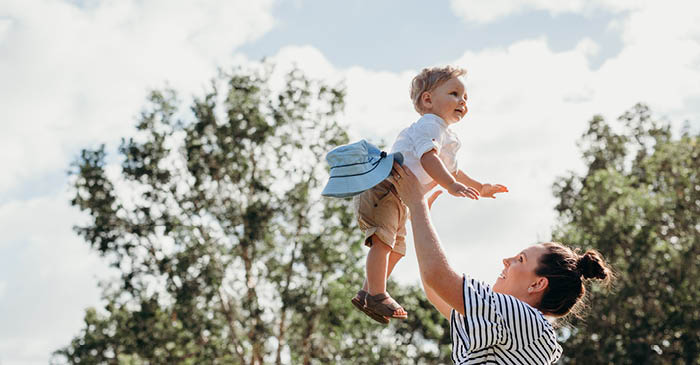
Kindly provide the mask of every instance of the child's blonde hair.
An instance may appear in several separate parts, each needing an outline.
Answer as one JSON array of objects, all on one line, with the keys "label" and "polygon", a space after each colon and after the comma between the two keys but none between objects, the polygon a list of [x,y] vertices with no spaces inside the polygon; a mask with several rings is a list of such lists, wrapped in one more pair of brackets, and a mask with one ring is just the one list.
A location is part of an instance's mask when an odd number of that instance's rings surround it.
[{"label": "child's blonde hair", "polygon": [[454,77],[460,77],[467,74],[466,69],[453,67],[448,65],[449,66],[440,67],[424,68],[418,75],[414,77],[411,84],[410,95],[412,101],[415,109],[420,115],[424,114],[423,108],[421,104],[421,97],[424,92],[429,92],[433,90],[443,83]]}]

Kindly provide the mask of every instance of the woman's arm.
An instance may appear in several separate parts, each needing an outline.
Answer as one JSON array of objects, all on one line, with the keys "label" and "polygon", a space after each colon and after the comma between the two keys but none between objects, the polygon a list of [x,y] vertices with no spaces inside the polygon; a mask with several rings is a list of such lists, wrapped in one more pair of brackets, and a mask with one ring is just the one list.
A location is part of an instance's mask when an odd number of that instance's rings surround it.
[{"label": "woman's arm", "polygon": [[[390,179],[404,202],[410,209],[412,227],[415,248],[422,280],[446,305],[464,314],[463,283],[463,278],[451,268],[439,243],[439,239],[430,219],[427,205],[423,197],[421,186],[409,169],[404,169],[396,163]],[[443,309],[437,308],[443,313]]]},{"label": "woman's arm", "polygon": [[[437,294],[432,287],[427,284],[421,274],[421,281],[423,285],[424,291],[428,300],[446,319],[450,320],[451,312],[452,308],[443,300]],[[428,209],[431,210],[434,202],[439,196],[442,192],[441,190],[437,190],[427,199]]]},{"label": "woman's arm", "polygon": [[446,319],[450,320],[451,311],[452,307],[451,307],[435,292],[433,288],[428,285],[423,278],[421,274],[421,279],[425,293],[427,298],[430,302]]}]

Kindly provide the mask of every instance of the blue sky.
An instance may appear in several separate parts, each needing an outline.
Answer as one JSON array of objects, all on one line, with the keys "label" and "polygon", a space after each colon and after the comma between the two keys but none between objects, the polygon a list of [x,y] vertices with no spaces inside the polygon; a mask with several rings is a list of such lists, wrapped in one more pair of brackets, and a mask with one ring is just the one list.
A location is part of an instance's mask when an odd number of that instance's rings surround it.
[{"label": "blue sky", "polygon": [[[67,171],[80,149],[105,143],[112,152],[122,138],[130,135],[148,89],[171,85],[186,103],[194,95],[200,95],[219,67],[251,66],[265,56],[277,64],[281,72],[295,64],[310,76],[347,86],[346,109],[341,119],[353,137],[391,143],[399,131],[418,118],[407,95],[410,79],[423,67],[450,64],[468,68],[469,114],[455,128],[463,143],[459,156],[461,168],[479,181],[506,184],[511,192],[495,200],[472,203],[449,197],[440,198],[434,209],[435,226],[455,267],[491,283],[502,268],[500,260],[537,241],[548,240],[555,219],[551,186],[556,177],[583,167],[575,142],[594,113],[612,120],[639,101],[648,103],[655,115],[673,121],[675,130],[687,119],[696,131],[700,125],[700,13],[695,1],[599,0],[542,1],[510,0],[499,1],[455,0],[434,2],[358,1],[132,0],[7,0],[0,2],[0,148],[5,172],[0,175],[0,348],[0,364],[46,364],[52,351],[67,344],[80,330],[85,308],[99,305],[98,280],[111,275],[105,264],[71,229],[86,218],[71,206]],[[416,283],[419,277],[410,241],[407,258],[397,266],[394,277],[403,283]],[[109,176],[118,176],[117,164],[108,165]]]},{"label": "blue sky", "polygon": [[243,46],[238,50],[255,59],[272,55],[280,48],[289,44],[310,45],[324,53],[333,64],[339,67],[361,66],[375,70],[398,71],[408,69],[416,69],[437,63],[447,63],[461,56],[465,48],[476,51],[488,48],[507,46],[520,39],[546,37],[552,49],[556,51],[571,49],[584,38],[593,39],[600,47],[600,54],[590,60],[594,68],[598,67],[604,59],[616,54],[621,49],[620,32],[608,27],[614,15],[598,10],[591,14],[559,14],[553,16],[545,10],[535,10],[486,24],[475,24],[464,20],[454,13],[446,1],[434,2],[429,6],[419,1],[344,2],[315,0],[311,1],[288,1],[274,7],[273,13],[278,20],[278,25],[255,42]]}]

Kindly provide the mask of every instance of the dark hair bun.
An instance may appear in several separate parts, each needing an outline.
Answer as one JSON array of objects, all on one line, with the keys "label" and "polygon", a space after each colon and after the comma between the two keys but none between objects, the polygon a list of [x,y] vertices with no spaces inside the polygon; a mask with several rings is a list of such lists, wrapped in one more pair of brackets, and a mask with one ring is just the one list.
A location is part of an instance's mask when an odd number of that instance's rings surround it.
[{"label": "dark hair bun", "polygon": [[598,252],[594,250],[589,250],[583,255],[579,257],[577,264],[577,271],[579,271],[584,278],[588,279],[595,278],[603,280],[607,279],[609,275],[609,270],[606,266],[603,260]]}]

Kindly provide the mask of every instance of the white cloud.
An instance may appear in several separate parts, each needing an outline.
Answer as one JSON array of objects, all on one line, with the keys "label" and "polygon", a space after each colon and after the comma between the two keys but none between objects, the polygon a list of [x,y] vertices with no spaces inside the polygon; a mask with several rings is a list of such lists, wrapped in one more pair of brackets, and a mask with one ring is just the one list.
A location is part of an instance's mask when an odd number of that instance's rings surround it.
[{"label": "white cloud", "polygon": [[345,99],[346,105],[344,113],[339,120],[348,127],[353,139],[368,138],[378,143],[382,139],[389,144],[393,143],[393,138],[403,126],[415,120],[417,115],[413,109],[408,94],[408,89],[414,71],[407,71],[400,73],[370,71],[360,67],[351,67],[347,69],[335,68],[319,50],[311,46],[288,46],[281,49],[269,59],[276,64],[277,75],[273,76],[273,84],[283,83],[282,75],[293,66],[297,66],[308,76],[315,79],[320,79],[329,85],[343,84],[348,92]]},{"label": "white cloud", "polygon": [[[46,363],[51,352],[68,343],[81,327],[85,307],[98,304],[97,276],[105,272],[105,265],[70,228],[82,218],[75,208],[70,207],[65,178],[60,178],[79,149],[103,143],[114,146],[120,137],[129,135],[149,88],[161,88],[168,83],[185,99],[192,93],[201,93],[217,69],[245,59],[233,54],[236,48],[259,37],[273,27],[272,0],[251,2],[241,0],[169,1],[161,0],[87,1],[82,8],[74,2],[55,0],[8,0],[0,2],[0,152],[3,157],[3,172],[0,176],[0,228],[4,234],[0,244],[0,296],[0,363]],[[34,190],[37,185],[55,187],[44,193]],[[46,182],[47,175],[54,181]]]},{"label": "white cloud", "polygon": [[84,9],[63,1],[46,0],[42,1],[11,1],[0,6],[0,40],[3,50],[0,54],[0,99],[2,103],[0,110],[0,154],[12,157],[0,178],[0,192],[42,171],[64,168],[66,160],[81,146],[100,141],[111,142],[133,126],[134,118],[144,101],[147,89],[164,87],[166,81],[177,90],[185,93],[199,91],[214,74],[217,66],[225,66],[236,47],[260,36],[274,25],[270,10],[272,2],[222,1],[99,1]]},{"label": "white cloud", "polygon": [[72,231],[71,227],[81,219],[81,213],[67,205],[69,198],[67,192],[53,196],[6,203],[0,206],[0,229],[3,233],[3,239],[0,243],[0,276],[4,280],[0,285],[0,311],[3,315],[0,330],[0,353],[4,356],[0,359],[9,363],[46,363],[50,352],[66,345],[81,327],[85,307],[98,304],[97,275],[104,276],[108,271],[105,264]]}]

